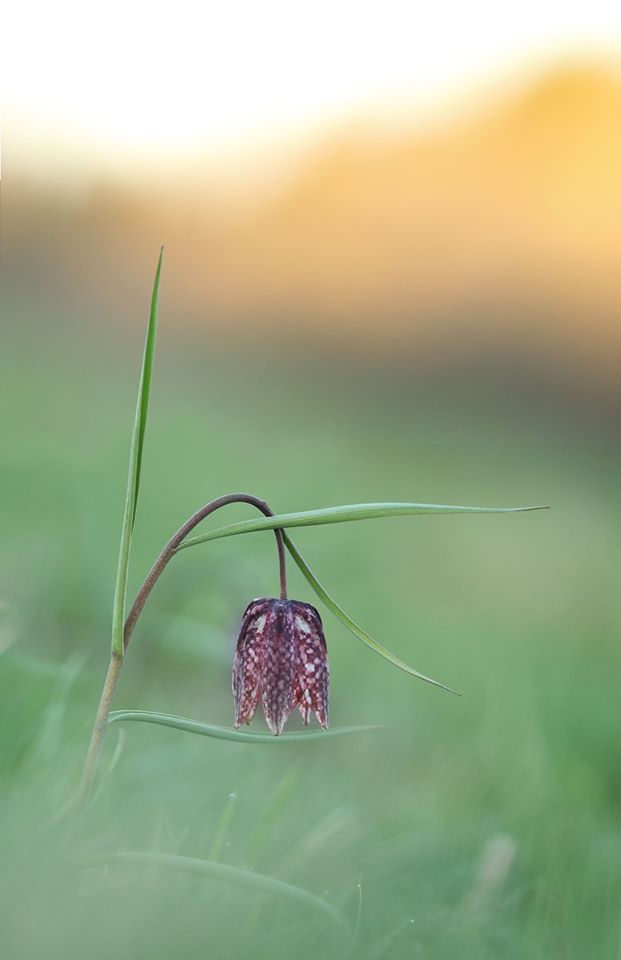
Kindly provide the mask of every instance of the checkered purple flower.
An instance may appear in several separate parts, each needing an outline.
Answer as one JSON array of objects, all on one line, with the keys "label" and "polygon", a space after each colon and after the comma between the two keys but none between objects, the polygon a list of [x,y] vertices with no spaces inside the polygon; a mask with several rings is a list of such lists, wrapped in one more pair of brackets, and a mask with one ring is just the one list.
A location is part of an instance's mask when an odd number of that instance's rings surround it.
[{"label": "checkered purple flower", "polygon": [[321,618],[317,610],[309,604],[286,599],[264,598],[252,601],[244,612],[234,659],[232,684],[235,703],[235,727],[252,721],[260,700],[268,727],[276,735],[280,734],[291,712],[298,705],[305,724],[309,723],[311,711],[324,729],[328,727],[328,693],[329,673],[327,651]]}]

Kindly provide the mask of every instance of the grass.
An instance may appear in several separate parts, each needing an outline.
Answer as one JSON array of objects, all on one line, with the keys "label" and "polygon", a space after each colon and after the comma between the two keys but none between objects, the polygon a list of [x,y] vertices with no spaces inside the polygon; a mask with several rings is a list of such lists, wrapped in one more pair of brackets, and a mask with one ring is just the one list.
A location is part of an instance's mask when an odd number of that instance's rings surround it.
[{"label": "grass", "polygon": [[[332,723],[386,725],[372,733],[273,747],[215,740],[137,722],[110,726],[99,790],[82,817],[66,808],[74,795],[105,666],[139,332],[132,358],[118,357],[113,344],[45,339],[26,368],[17,332],[0,359],[4,387],[18,398],[11,444],[3,445],[0,645],[1,811],[3,955],[11,958],[144,957],[334,957],[504,960],[618,957],[621,842],[618,694],[618,604],[613,581],[619,454],[602,432],[577,426],[568,412],[510,412],[500,401],[488,415],[458,385],[422,392],[396,377],[301,364],[297,357],[238,358],[234,368],[216,348],[175,346],[162,326],[132,557],[130,599],[162,543],[191,511],[220,492],[242,488],[266,497],[279,512],[376,499],[455,503],[552,503],[553,511],[513,516],[425,518],[296,530],[296,542],[317,575],[382,644],[464,694],[451,698],[391,668],[325,616],[332,671]],[[211,542],[181,553],[158,584],[131,645],[115,708],[166,712],[222,726],[231,725],[230,667],[236,622],[250,597],[272,594],[278,581],[271,532]],[[319,898],[358,935],[346,948],[340,925],[302,901],[231,881],[235,871],[248,871]],[[290,565],[291,596],[315,602],[302,576]],[[214,863],[224,870],[180,871],[178,858]],[[147,860],[111,865],[106,861],[138,851]],[[230,522],[250,519],[242,506],[231,509]]]}]

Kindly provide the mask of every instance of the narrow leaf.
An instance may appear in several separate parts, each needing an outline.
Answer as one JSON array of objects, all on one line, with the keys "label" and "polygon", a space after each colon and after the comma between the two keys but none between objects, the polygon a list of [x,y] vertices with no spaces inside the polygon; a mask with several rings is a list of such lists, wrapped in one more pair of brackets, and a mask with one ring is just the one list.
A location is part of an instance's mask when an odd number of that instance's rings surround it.
[{"label": "narrow leaf", "polygon": [[233,812],[237,797],[235,793],[231,792],[228,797],[227,801],[219,820],[208,853],[208,860],[214,862],[219,861],[222,850],[233,816]]},{"label": "narrow leaf", "polygon": [[296,733],[286,733],[275,736],[271,734],[257,734],[201,722],[186,718],[148,711],[113,711],[109,717],[109,723],[124,721],[136,721],[163,725],[179,730],[213,738],[248,743],[277,743],[290,742],[301,743],[307,741],[323,739],[348,734],[364,732],[381,729],[377,726],[356,726]]},{"label": "narrow leaf", "polygon": [[163,255],[163,246],[159,255],[153,287],[149,318],[138,397],[135,430],[138,429],[135,482],[134,487],[134,510],[132,518],[132,527],[135,519],[141,475],[143,449],[148,415],[152,374],[157,328],[160,280]]},{"label": "narrow leaf", "polygon": [[425,504],[413,503],[365,503],[330,507],[299,512],[281,514],[271,517],[261,517],[227,525],[186,540],[178,547],[177,551],[202,543],[235,535],[277,528],[286,528],[327,524],[396,516],[419,515],[485,514],[512,513],[546,509],[546,506],[510,507],[506,508]]},{"label": "narrow leaf", "polygon": [[133,865],[156,866],[213,878],[220,882],[232,882],[262,892],[282,897],[299,902],[327,917],[341,932],[349,938],[351,934],[350,927],[342,914],[324,900],[304,889],[274,878],[230,865],[190,857],[160,853],[124,851],[94,856],[83,863],[88,866]]},{"label": "narrow leaf", "polygon": [[396,666],[410,675],[455,694],[458,693],[451,688],[415,670],[376,641],[362,628],[353,621],[328,593],[313,573],[293,543],[286,531],[282,531],[287,549],[298,567],[317,595],[333,614],[351,633],[377,653]]},{"label": "narrow leaf", "polygon": [[377,942],[373,948],[367,955],[367,960],[378,960],[387,955],[394,956],[394,949],[389,955],[388,952],[393,947],[395,942],[407,928],[414,924],[414,919],[408,918],[401,922]]},{"label": "narrow leaf", "polygon": [[127,580],[133,530],[138,500],[144,440],[147,421],[157,323],[159,289],[163,252],[163,247],[159,257],[155,276],[139,386],[137,404],[130,448],[129,470],[116,580],[113,608],[112,639],[113,654],[122,657],[124,653],[123,634]]}]

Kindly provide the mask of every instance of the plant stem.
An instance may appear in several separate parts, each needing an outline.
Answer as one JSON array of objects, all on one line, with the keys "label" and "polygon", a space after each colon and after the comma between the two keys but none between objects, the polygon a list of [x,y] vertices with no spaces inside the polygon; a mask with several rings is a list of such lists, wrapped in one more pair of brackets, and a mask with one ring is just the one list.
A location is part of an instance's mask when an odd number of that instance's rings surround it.
[{"label": "plant stem", "polygon": [[103,687],[83,770],[78,796],[80,802],[86,799],[91,790],[107,726],[111,703],[120,675],[123,659],[113,652],[111,657]]},{"label": "plant stem", "polygon": [[[238,493],[226,495],[216,499],[204,506],[189,518],[170,539],[163,549],[140,588],[125,622],[123,638],[123,648],[125,652],[144,606],[158,579],[184,539],[201,521],[218,509],[229,504],[240,502],[247,503],[255,507],[266,516],[270,517],[275,515],[266,502],[249,494]],[[99,759],[107,726],[112,701],[120,675],[124,657],[113,652],[102,691],[83,771],[79,792],[79,800],[85,800],[91,790]],[[282,529],[275,529],[279,560],[280,592],[281,599],[287,599],[285,548]]]},{"label": "plant stem", "polygon": [[[248,494],[230,494],[221,497],[204,506],[189,518],[169,540],[151,569],[137,595],[126,621],[124,631],[124,649],[126,650],[136,623],[141,613],[145,603],[161,574],[181,543],[196,525],[216,510],[231,503],[244,502],[253,505],[266,516],[275,515],[266,502]],[[287,595],[286,584],[285,552],[283,536],[281,529],[275,529],[275,533],[278,547],[281,591],[281,598],[285,599]]]}]

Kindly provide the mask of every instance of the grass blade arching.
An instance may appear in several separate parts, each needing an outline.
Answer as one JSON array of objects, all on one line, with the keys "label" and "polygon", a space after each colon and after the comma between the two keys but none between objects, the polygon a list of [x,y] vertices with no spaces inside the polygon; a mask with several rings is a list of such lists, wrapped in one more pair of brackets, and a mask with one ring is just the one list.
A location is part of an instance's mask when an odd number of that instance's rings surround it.
[{"label": "grass blade arching", "polygon": [[136,721],[161,725],[186,732],[218,739],[249,743],[298,743],[381,729],[379,726],[368,725],[337,728],[329,730],[313,730],[306,732],[282,734],[276,737],[272,734],[256,734],[181,717],[156,712],[125,710],[110,713],[108,722]]},{"label": "grass blade arching", "polygon": [[291,540],[286,531],[283,531],[286,546],[294,561],[317,595],[338,620],[356,637],[385,659],[407,673],[426,682],[458,695],[456,691],[446,685],[427,676],[417,671],[385,648],[362,628],[352,620],[328,593],[313,573]]},{"label": "grass blade arching", "polygon": [[351,504],[250,519],[221,527],[183,541],[177,548],[177,552],[191,546],[231,536],[264,530],[328,524],[389,517],[416,515],[491,514],[525,512],[548,508],[544,506],[506,507],[487,507],[410,503],[380,503]]},{"label": "grass blade arching", "polygon": [[352,934],[349,925],[341,913],[324,900],[304,889],[274,878],[230,865],[190,857],[160,853],[125,851],[99,855],[88,859],[85,864],[90,867],[97,866],[128,865],[160,866],[164,868],[213,878],[218,881],[236,883],[250,888],[256,891],[283,897],[303,904],[330,919],[336,928],[349,939]]}]

